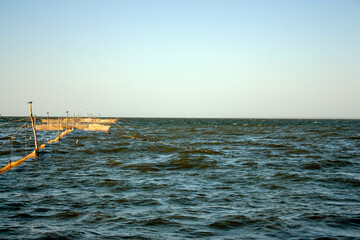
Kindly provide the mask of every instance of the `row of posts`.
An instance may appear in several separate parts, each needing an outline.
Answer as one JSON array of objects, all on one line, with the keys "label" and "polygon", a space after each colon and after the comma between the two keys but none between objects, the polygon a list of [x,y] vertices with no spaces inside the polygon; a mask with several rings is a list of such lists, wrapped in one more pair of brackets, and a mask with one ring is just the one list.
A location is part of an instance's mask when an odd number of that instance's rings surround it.
[{"label": "row of posts", "polygon": [[[32,114],[32,101],[28,102],[29,105],[30,115],[32,126],[33,131],[34,135],[35,147],[35,154],[37,157],[39,153],[39,149],[37,139],[35,124],[34,118]],[[68,120],[69,114],[68,116],[68,111],[66,111],[67,116],[66,121],[66,127],[68,127]],[[49,112],[47,112],[47,121],[49,124]],[[58,136],[60,140],[60,127],[59,128],[58,132]],[[60,126],[60,119],[59,117],[59,127]],[[74,118],[75,120],[75,116],[74,114]],[[100,119],[100,114],[99,117]]]},{"label": "row of posts", "polygon": [[[35,147],[35,156],[38,156],[39,154],[39,149],[37,140],[37,136],[36,131],[34,118],[32,114],[32,101],[28,102],[29,105],[30,115],[32,126],[33,131],[34,135]],[[66,122],[66,126],[68,126],[68,111],[66,111],[67,117]],[[47,119],[49,123],[49,112],[47,112]],[[58,133],[58,137],[60,137],[60,129],[59,127]],[[60,118],[59,120],[59,126],[60,124]]]}]

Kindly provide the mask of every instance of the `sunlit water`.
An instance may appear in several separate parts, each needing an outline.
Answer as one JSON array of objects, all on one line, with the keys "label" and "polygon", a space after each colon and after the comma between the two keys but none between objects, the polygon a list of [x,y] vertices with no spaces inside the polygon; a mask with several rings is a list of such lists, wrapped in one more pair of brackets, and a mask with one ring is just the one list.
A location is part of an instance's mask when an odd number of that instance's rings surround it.
[{"label": "sunlit water", "polygon": [[[123,128],[112,125],[111,134],[75,130],[59,142],[48,145],[37,158],[32,158],[21,165],[0,175],[0,239],[204,239],[360,239],[360,120],[300,120],[202,119],[119,119],[117,124]],[[33,139],[24,140],[32,136],[31,129],[19,132],[14,140],[6,142],[0,149],[0,161],[1,167],[6,165],[10,159],[18,160],[34,149]],[[24,123],[18,122],[8,125],[0,125],[0,145]],[[40,143],[57,136],[57,132],[38,132]],[[2,117],[0,124],[17,119]],[[140,137],[135,139],[126,136]]]}]

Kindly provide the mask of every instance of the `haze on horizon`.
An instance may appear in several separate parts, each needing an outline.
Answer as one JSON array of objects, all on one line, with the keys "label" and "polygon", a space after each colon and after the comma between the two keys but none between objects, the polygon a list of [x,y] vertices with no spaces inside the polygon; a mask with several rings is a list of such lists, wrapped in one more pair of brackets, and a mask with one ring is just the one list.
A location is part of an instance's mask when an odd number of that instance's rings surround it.
[{"label": "haze on horizon", "polygon": [[89,114],[118,117],[182,117],[241,118],[360,118],[360,0],[306,0],[302,1],[268,0],[247,1],[243,0],[176,0],[172,1],[156,0],[111,0],[105,1],[83,0],[65,1],[27,0],[1,0],[0,5],[0,114],[4,116],[28,116],[27,102],[32,100],[34,114],[45,116],[47,111],[52,116],[65,116],[67,111],[84,116]]}]

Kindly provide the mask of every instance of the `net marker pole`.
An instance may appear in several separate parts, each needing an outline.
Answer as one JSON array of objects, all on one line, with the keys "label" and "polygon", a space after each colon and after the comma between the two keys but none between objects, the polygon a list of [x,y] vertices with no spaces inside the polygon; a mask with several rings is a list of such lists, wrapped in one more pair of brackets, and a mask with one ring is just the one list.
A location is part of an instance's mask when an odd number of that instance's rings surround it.
[{"label": "net marker pole", "polygon": [[38,154],[39,151],[37,139],[36,130],[34,120],[32,113],[32,101],[31,101],[27,103],[29,104],[30,115],[31,121],[34,135],[35,145],[35,156],[38,156],[39,152]]}]

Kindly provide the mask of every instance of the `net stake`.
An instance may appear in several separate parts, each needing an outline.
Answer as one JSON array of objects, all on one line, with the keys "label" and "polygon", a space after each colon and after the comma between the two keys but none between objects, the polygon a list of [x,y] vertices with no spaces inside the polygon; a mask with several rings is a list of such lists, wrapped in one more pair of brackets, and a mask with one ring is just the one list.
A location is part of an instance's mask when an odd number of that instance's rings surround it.
[{"label": "net stake", "polygon": [[30,114],[31,121],[34,135],[35,147],[35,156],[39,156],[38,155],[39,150],[38,145],[36,131],[34,120],[32,113],[32,101],[28,102],[29,106]]}]

